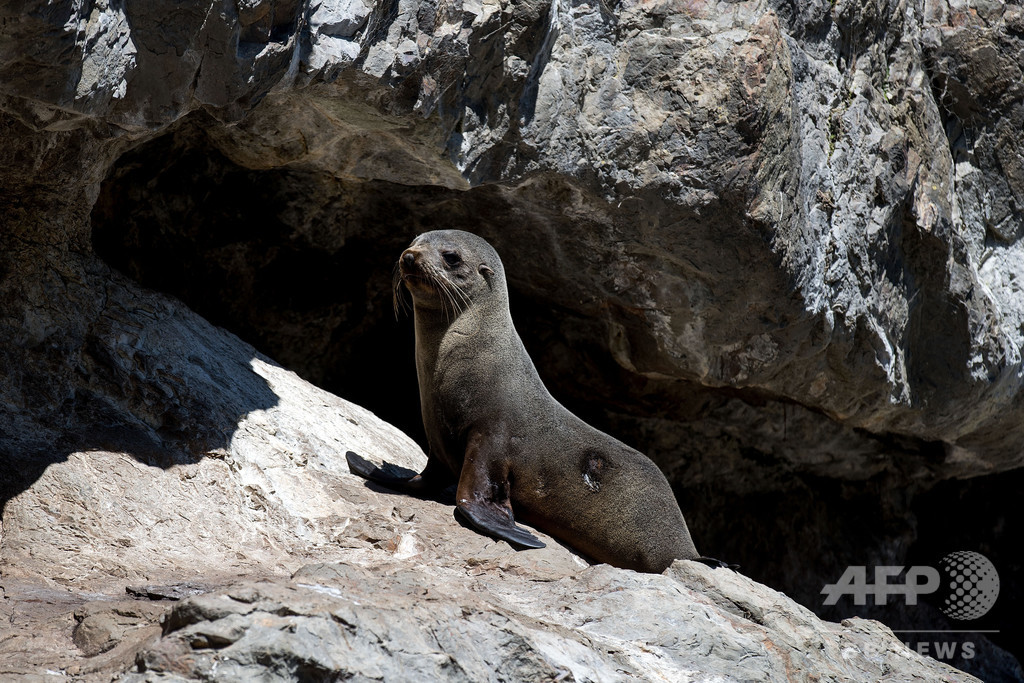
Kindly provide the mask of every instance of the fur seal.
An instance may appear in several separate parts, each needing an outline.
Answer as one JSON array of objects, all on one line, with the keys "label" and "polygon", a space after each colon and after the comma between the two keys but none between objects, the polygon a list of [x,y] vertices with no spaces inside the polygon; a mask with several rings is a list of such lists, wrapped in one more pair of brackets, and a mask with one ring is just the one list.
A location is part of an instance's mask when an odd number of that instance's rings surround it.
[{"label": "fur seal", "polygon": [[638,571],[661,572],[677,558],[701,560],[669,484],[657,466],[644,455],[582,421],[550,396],[516,331],[509,310],[505,272],[497,252],[482,238],[466,231],[448,230],[421,233],[400,256],[395,277],[396,307],[402,296],[402,285],[411,295],[414,312],[417,369],[422,417],[428,440],[428,463],[422,472],[407,479],[393,475],[349,451],[347,456],[351,472],[398,490],[426,496],[442,490],[457,480],[456,511],[480,532],[525,548],[545,547],[537,537],[515,523],[516,518],[544,531],[595,560]]}]

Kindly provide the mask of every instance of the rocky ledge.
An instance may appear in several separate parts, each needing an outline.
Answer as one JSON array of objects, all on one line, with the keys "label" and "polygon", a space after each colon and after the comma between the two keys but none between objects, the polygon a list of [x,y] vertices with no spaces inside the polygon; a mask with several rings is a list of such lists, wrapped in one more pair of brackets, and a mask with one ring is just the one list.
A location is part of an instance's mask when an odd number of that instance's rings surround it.
[{"label": "rocky ledge", "polygon": [[[547,548],[520,552],[457,524],[451,506],[382,490],[347,472],[341,453],[351,447],[413,469],[425,462],[424,454],[404,436],[365,411],[312,387],[225,334],[193,318],[187,328],[204,343],[219,343],[228,360],[252,359],[248,369],[237,368],[222,390],[244,393],[246,384],[263,384],[278,401],[243,418],[229,446],[196,462],[159,467],[126,453],[97,450],[73,453],[46,469],[34,486],[9,502],[4,518],[1,674],[35,680],[125,681],[451,680],[455,681],[790,680],[971,681],[975,678],[910,651],[882,623],[854,618],[839,624],[822,621],[793,600],[734,571],[680,560],[660,576],[590,564],[543,533]],[[158,336],[169,339],[176,326],[165,325]]]}]

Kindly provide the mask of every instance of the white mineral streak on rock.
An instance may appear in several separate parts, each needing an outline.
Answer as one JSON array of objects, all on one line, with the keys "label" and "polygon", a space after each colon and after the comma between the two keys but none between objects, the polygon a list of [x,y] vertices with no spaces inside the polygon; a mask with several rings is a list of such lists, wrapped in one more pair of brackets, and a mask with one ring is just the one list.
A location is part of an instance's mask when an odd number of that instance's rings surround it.
[{"label": "white mineral streak on rock", "polygon": [[[70,19],[64,29],[76,33],[76,46],[82,53],[81,71],[75,90],[75,100],[90,100],[90,105],[94,106],[105,99],[121,99],[126,96],[127,80],[136,64],[136,48],[131,38],[131,29],[121,3],[111,3],[101,0],[93,5],[90,15],[77,21]],[[76,3],[75,15],[81,11]]]}]

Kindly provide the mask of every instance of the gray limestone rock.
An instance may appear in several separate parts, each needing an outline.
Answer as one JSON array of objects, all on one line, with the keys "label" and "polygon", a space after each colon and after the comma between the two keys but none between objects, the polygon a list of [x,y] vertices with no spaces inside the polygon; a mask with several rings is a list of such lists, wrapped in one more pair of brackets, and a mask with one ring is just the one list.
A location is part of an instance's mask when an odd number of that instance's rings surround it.
[{"label": "gray limestone rock", "polygon": [[889,631],[875,622],[853,619],[841,624],[825,624],[784,596],[734,573],[680,560],[662,576],[651,577],[606,567],[569,567],[540,581],[529,573],[467,573],[469,567],[421,565],[412,570],[385,563],[368,568],[334,564],[306,566],[291,578],[246,584],[191,599],[174,608],[164,638],[139,656],[139,671],[119,678],[126,683],[164,681],[167,673],[189,680],[250,681],[328,680],[559,681],[688,680],[692,681],[893,680],[965,681],[974,679],[909,652]]}]

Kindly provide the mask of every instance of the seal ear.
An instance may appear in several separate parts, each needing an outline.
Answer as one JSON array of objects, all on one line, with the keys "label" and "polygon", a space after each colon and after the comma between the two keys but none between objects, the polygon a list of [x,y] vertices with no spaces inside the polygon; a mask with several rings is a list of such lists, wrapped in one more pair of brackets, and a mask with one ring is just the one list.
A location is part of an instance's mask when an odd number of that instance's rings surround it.
[{"label": "seal ear", "polygon": [[494,271],[485,263],[480,265],[478,270],[485,279],[490,287],[492,285],[492,279],[494,275]]}]

